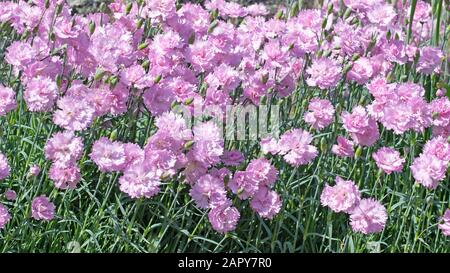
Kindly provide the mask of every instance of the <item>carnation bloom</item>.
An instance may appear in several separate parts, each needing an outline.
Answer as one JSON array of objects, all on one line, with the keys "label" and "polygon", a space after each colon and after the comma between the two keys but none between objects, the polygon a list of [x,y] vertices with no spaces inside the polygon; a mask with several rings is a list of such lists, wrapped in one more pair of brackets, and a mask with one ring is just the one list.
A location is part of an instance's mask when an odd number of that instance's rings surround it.
[{"label": "carnation bloom", "polygon": [[437,187],[438,183],[444,179],[447,169],[447,162],[442,160],[431,154],[422,154],[416,158],[410,168],[412,172],[413,176],[417,182],[428,188],[433,189]]},{"label": "carnation bloom", "polygon": [[237,150],[234,150],[230,151],[224,151],[224,153],[221,157],[221,160],[225,165],[230,166],[239,166],[245,159],[244,155],[239,151]]},{"label": "carnation bloom", "polygon": [[335,212],[344,212],[348,213],[359,203],[361,195],[357,187],[353,181],[349,180],[343,180],[341,177],[337,176],[335,180],[337,185],[333,186],[326,184],[320,198],[322,206],[327,206]]},{"label": "carnation bloom", "polygon": [[337,144],[333,145],[332,148],[332,153],[336,154],[337,156],[346,157],[352,157],[354,154],[354,147],[353,149],[354,144],[352,141],[347,139],[342,136],[338,136],[337,139]]},{"label": "carnation bloom", "polygon": [[58,125],[67,130],[76,131],[80,131],[86,129],[92,122],[94,118],[95,109],[90,105],[88,101],[80,101],[77,97],[65,96],[57,101],[58,110],[54,112],[53,118],[53,122]]},{"label": "carnation bloom", "polygon": [[420,72],[426,74],[430,74],[434,72],[439,72],[439,69],[443,61],[444,56],[442,52],[439,48],[427,46],[421,49],[419,60],[416,68],[418,72]]},{"label": "carnation bloom", "polygon": [[206,174],[199,178],[199,179],[192,187],[189,193],[191,197],[195,200],[197,206],[201,208],[207,208],[215,205],[215,204],[223,202],[226,198],[226,192],[223,181],[216,177],[209,174]]},{"label": "carnation bloom", "polygon": [[252,172],[242,171],[237,171],[234,175],[232,179],[228,182],[228,186],[234,194],[237,194],[239,198],[244,200],[254,195],[259,188],[259,181],[254,176]]},{"label": "carnation bloom", "polygon": [[10,167],[8,163],[8,161],[5,155],[1,153],[0,154],[0,180],[5,179],[8,175],[9,177],[10,171]]},{"label": "carnation bloom", "polygon": [[440,222],[438,226],[439,228],[445,236],[450,236],[450,209],[447,209],[442,217],[441,216]]},{"label": "carnation bloom", "polygon": [[434,126],[444,127],[450,125],[450,102],[449,98],[445,97],[441,97],[443,98],[438,98],[432,101],[431,103],[431,107],[433,114],[433,122],[432,122]]},{"label": "carnation bloom", "polygon": [[306,71],[310,76],[306,81],[309,86],[318,87],[322,89],[326,89],[331,88],[336,86],[341,76],[341,67],[334,61],[325,57],[321,57],[321,58],[314,60],[312,64]]},{"label": "carnation bloom", "polygon": [[191,151],[193,156],[198,162],[202,163],[206,167],[216,164],[220,162],[220,158],[223,154],[223,140],[221,136],[219,128],[211,121],[203,123],[194,126],[193,130],[194,136],[194,144]]},{"label": "carnation bloom", "polygon": [[56,188],[63,189],[75,189],[77,184],[79,181],[81,177],[80,173],[80,169],[76,166],[73,166],[61,167],[56,164],[52,164],[52,165],[49,171],[49,177],[54,183]]},{"label": "carnation bloom", "polygon": [[56,133],[48,140],[44,148],[45,154],[46,159],[51,160],[57,165],[61,167],[65,167],[74,165],[81,156],[83,152],[83,145],[81,137],[76,137],[73,132],[67,131],[65,132],[60,132]]},{"label": "carnation bloom", "polygon": [[400,157],[400,153],[397,151],[391,148],[387,147],[382,147],[376,152],[372,154],[372,156],[376,163],[378,167],[388,174],[392,173],[393,172],[401,172],[405,159]]},{"label": "carnation bloom", "polygon": [[0,204],[0,229],[3,229],[7,223],[8,223],[11,218],[11,217],[7,209],[4,205]]},{"label": "carnation bloom", "polygon": [[127,194],[132,198],[143,198],[141,197],[149,198],[157,194],[160,190],[159,186],[161,184],[159,175],[158,177],[155,171],[150,169],[142,163],[139,163],[128,166],[125,170],[123,176],[119,179],[120,189],[123,192]]},{"label": "carnation bloom", "polygon": [[53,219],[54,217],[55,205],[51,202],[49,200],[44,194],[33,199],[32,204],[32,217],[37,220],[44,220],[48,221]]},{"label": "carnation bloom", "polygon": [[270,136],[267,137],[263,138],[262,138],[260,142],[261,150],[263,154],[272,154],[274,155],[279,153],[280,152],[280,148],[278,144],[278,141]]},{"label": "carnation bloom", "polygon": [[28,176],[35,176],[39,175],[40,171],[40,167],[38,165],[34,164],[35,165],[31,166],[28,172]]},{"label": "carnation bloom", "polygon": [[381,232],[384,228],[388,217],[385,207],[378,201],[374,199],[371,198],[367,199],[362,199],[359,203],[353,210],[350,215],[350,224],[354,232],[360,232],[366,234]]},{"label": "carnation bloom", "polygon": [[316,147],[311,145],[312,137],[310,133],[301,129],[293,129],[281,135],[279,143],[280,151],[284,155],[284,159],[293,166],[297,166],[306,164],[313,160],[317,156],[318,152]]},{"label": "carnation bloom", "polygon": [[309,124],[318,130],[322,129],[331,124],[333,120],[335,110],[333,106],[329,100],[315,98],[310,101],[308,108],[309,112],[305,112],[304,118],[305,122]]},{"label": "carnation bloom", "polygon": [[423,150],[423,154],[433,155],[434,156],[443,161],[450,161],[450,143],[445,138],[441,136],[437,136],[427,141],[425,145]]},{"label": "carnation bloom", "polygon": [[103,172],[122,171],[126,164],[126,160],[125,151],[123,143],[110,141],[107,137],[102,137],[94,142],[90,156],[92,160],[99,168]]},{"label": "carnation bloom", "polygon": [[58,91],[56,83],[47,77],[38,76],[30,80],[26,86],[24,93],[24,99],[27,104],[28,110],[37,112],[44,111],[50,111],[54,104],[58,94]]},{"label": "carnation bloom", "polygon": [[240,213],[235,207],[231,206],[231,201],[227,200],[226,202],[221,203],[216,206],[212,208],[208,214],[208,218],[214,230],[220,233],[225,233],[234,230],[240,217]]},{"label": "carnation bloom", "polygon": [[351,69],[348,73],[347,75],[347,79],[354,81],[359,84],[363,84],[367,83],[370,78],[374,75],[374,68],[373,68],[371,60],[365,57],[362,57],[357,60],[354,63]]},{"label": "carnation bloom", "polygon": [[6,199],[10,201],[14,201],[17,197],[17,195],[15,191],[10,189],[9,189],[5,191],[4,195]]},{"label": "carnation bloom", "polygon": [[16,108],[15,93],[11,88],[5,87],[4,86],[0,84],[0,116],[6,115],[6,113]]},{"label": "carnation bloom", "polygon": [[253,210],[258,213],[259,216],[266,219],[271,219],[277,214],[278,214],[281,208],[282,204],[280,197],[275,191],[269,190],[266,186],[262,186],[255,194],[250,202],[250,205]]},{"label": "carnation bloom", "polygon": [[356,143],[361,145],[370,146],[374,144],[378,140],[379,136],[378,126],[376,121],[372,118],[368,116],[366,110],[361,106],[356,106],[351,113],[343,112],[341,116],[343,122],[343,126],[350,134],[352,138]]}]

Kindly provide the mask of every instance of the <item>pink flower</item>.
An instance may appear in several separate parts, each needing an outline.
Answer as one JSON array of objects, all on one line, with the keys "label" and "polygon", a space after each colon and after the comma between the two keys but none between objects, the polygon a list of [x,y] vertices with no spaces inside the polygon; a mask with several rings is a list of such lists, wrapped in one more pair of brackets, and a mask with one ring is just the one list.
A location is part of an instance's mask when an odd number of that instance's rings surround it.
[{"label": "pink flower", "polygon": [[388,4],[382,4],[378,5],[373,5],[367,13],[367,17],[370,23],[382,28],[390,27],[392,23],[393,23],[396,16],[397,15],[392,5]]},{"label": "pink flower", "polygon": [[49,177],[54,183],[56,188],[61,189],[75,189],[81,177],[80,173],[80,169],[76,166],[59,167],[57,164],[52,164],[52,165],[49,171]]},{"label": "pink flower", "polygon": [[306,164],[313,160],[317,156],[318,152],[316,147],[311,145],[312,137],[310,133],[301,129],[292,129],[281,136],[279,141],[280,153],[284,155],[284,160],[290,164],[295,167]]},{"label": "pink flower", "polygon": [[81,137],[76,137],[73,132],[68,131],[64,132],[59,132],[54,134],[47,142],[44,148],[46,160],[51,160],[60,167],[66,167],[70,166],[75,165],[76,161],[80,159],[83,152],[83,145]]},{"label": "pink flower", "polygon": [[257,180],[259,185],[264,185],[269,186],[274,184],[278,177],[278,172],[276,168],[270,164],[270,161],[265,158],[260,158],[256,159],[253,159],[248,165],[246,169],[247,172],[253,173],[253,177]]},{"label": "pink flower", "polygon": [[58,89],[56,83],[47,77],[38,76],[30,80],[26,86],[24,93],[24,99],[27,104],[27,106],[30,111],[41,112],[46,111],[50,111],[53,106],[58,95]]},{"label": "pink flower", "polygon": [[259,188],[259,181],[253,177],[253,173],[244,171],[237,171],[234,175],[232,179],[228,182],[228,186],[234,194],[237,194],[240,199],[244,200],[254,195]]},{"label": "pink flower", "polygon": [[10,172],[10,167],[8,163],[8,161],[5,155],[1,153],[0,154],[0,180],[4,179],[9,176]]},{"label": "pink flower", "polygon": [[12,201],[16,200],[17,196],[16,192],[13,190],[9,189],[5,191],[4,195],[7,200]]},{"label": "pink flower", "polygon": [[158,85],[154,85],[143,94],[143,100],[145,105],[152,115],[158,116],[170,109],[171,104],[175,99],[173,92],[169,89]]},{"label": "pink flower", "polygon": [[401,172],[405,161],[405,159],[400,157],[400,153],[397,151],[391,148],[387,147],[382,147],[376,152],[372,154],[372,156],[376,163],[378,167],[388,174],[392,173],[393,172]]},{"label": "pink flower", "polygon": [[189,193],[191,197],[195,200],[196,205],[200,208],[204,208],[205,209],[210,207],[214,207],[216,204],[221,203],[226,199],[226,192],[223,181],[222,181],[216,177],[209,174],[206,174],[199,178],[199,179],[192,187]]},{"label": "pink flower", "polygon": [[431,155],[436,157],[440,160],[445,161],[447,162],[450,161],[450,145],[447,140],[447,139],[441,136],[437,136],[427,141],[425,145],[423,150],[423,154]]},{"label": "pink flower", "polygon": [[202,123],[195,125],[193,129],[194,137],[194,144],[191,151],[193,156],[198,162],[202,163],[206,167],[216,164],[220,162],[220,158],[223,154],[223,141],[220,130],[212,121]]},{"label": "pink flower", "polygon": [[89,127],[92,122],[93,122],[95,110],[86,100],[80,101],[78,98],[69,96],[64,96],[57,101],[57,105],[59,109],[54,112],[53,118],[53,122],[63,128],[67,130],[74,131],[81,131]]},{"label": "pink flower", "polygon": [[279,144],[278,146],[278,141],[270,136],[263,138],[260,142],[261,150],[263,154],[270,154],[274,155],[279,153],[280,151]]},{"label": "pink flower", "polygon": [[353,181],[349,180],[344,180],[340,177],[336,176],[336,186],[330,186],[326,184],[320,198],[322,206],[327,206],[335,212],[343,212],[350,213],[353,208],[360,202],[361,195],[357,187]]},{"label": "pink flower", "polygon": [[221,157],[221,160],[224,165],[229,166],[239,166],[245,159],[244,155],[239,151],[237,150],[233,150],[229,151],[224,151],[224,153]]},{"label": "pink flower", "polygon": [[155,18],[159,17],[163,20],[166,20],[171,17],[176,15],[176,1],[174,0],[146,0],[147,15],[151,18]]},{"label": "pink flower", "polygon": [[443,62],[444,55],[440,49],[435,47],[428,46],[421,49],[419,60],[416,68],[418,72],[425,74],[431,74],[434,72],[439,73],[440,71],[440,67]]},{"label": "pink flower", "polygon": [[[123,83],[128,86],[131,86],[140,82],[144,76],[145,75],[145,71],[141,65],[134,65],[125,69],[121,72],[121,78],[120,78]],[[136,87],[141,88],[137,86],[136,84]]]},{"label": "pink flower", "polygon": [[6,113],[16,108],[15,93],[11,88],[5,87],[4,86],[0,84],[0,116],[6,115]]},{"label": "pink flower", "polygon": [[138,163],[139,164],[134,164],[125,169],[123,176],[119,178],[120,190],[127,194],[132,198],[149,198],[157,194],[160,190],[159,186],[161,184],[159,176],[157,176],[155,172],[142,164]]},{"label": "pink flower", "polygon": [[347,79],[350,80],[354,81],[359,84],[363,84],[367,83],[370,78],[374,75],[374,68],[373,68],[371,60],[365,57],[361,57],[353,63],[353,65],[351,69],[348,73],[347,75]]},{"label": "pink flower", "polygon": [[6,53],[5,56],[5,60],[10,64],[22,70],[23,69],[37,58],[37,54],[36,50],[27,43],[19,41],[14,41],[8,48]]},{"label": "pink flower", "polygon": [[40,171],[40,167],[36,164],[32,165],[34,166],[31,166],[28,172],[28,176],[33,177],[31,176],[35,177],[39,175]]},{"label": "pink flower", "polygon": [[370,146],[374,144],[378,140],[379,136],[378,126],[375,120],[367,115],[366,110],[361,106],[357,106],[353,108],[353,113],[343,112],[341,116],[343,122],[343,126],[350,134],[352,138],[356,143],[361,145]]},{"label": "pink flower", "polygon": [[11,218],[11,217],[7,209],[4,205],[0,204],[0,229],[3,229],[7,223],[8,223]]},{"label": "pink flower", "polygon": [[310,76],[306,81],[309,86],[318,87],[321,89],[326,89],[335,87],[341,77],[341,73],[342,69],[336,62],[330,59],[322,57],[321,58],[314,60],[312,64],[306,71]]},{"label": "pink flower", "polygon": [[115,72],[118,64],[122,63],[121,57],[125,57],[133,52],[132,41],[132,34],[118,22],[97,27],[91,37],[91,42],[89,46],[88,51],[94,58],[101,68],[107,71]]},{"label": "pink flower", "polygon": [[253,211],[257,212],[260,217],[267,219],[271,219],[277,214],[278,214],[281,208],[282,204],[280,197],[276,192],[268,189],[268,188],[264,186],[259,188],[259,189],[255,194],[250,202],[250,205]]},{"label": "pink flower", "polygon": [[32,202],[32,217],[37,220],[42,220],[49,221],[53,219],[54,218],[55,206],[45,195],[40,195],[42,196],[35,197]]},{"label": "pink flower", "polygon": [[225,233],[234,230],[240,217],[240,213],[235,207],[231,206],[231,201],[227,200],[227,201],[220,204],[212,208],[208,214],[208,218],[214,230],[220,233]]},{"label": "pink flower", "polygon": [[352,141],[347,139],[342,136],[338,136],[337,139],[337,144],[333,145],[332,148],[332,153],[336,154],[337,156],[346,157],[353,157],[354,153],[354,147],[353,149],[354,144]]},{"label": "pink flower", "polygon": [[447,209],[444,214],[441,218],[438,227],[442,232],[445,236],[450,236],[450,209]]},{"label": "pink flower", "polygon": [[385,207],[378,201],[374,199],[371,198],[367,199],[362,199],[354,210],[350,213],[350,224],[354,232],[360,232],[364,234],[376,233],[380,232],[384,229],[388,216]]},{"label": "pink flower", "polygon": [[421,184],[427,188],[434,189],[437,187],[438,183],[444,179],[447,169],[447,162],[441,160],[435,156],[430,154],[422,154],[414,160],[414,162],[410,167],[414,178],[415,178],[416,182]]},{"label": "pink flower", "polygon": [[98,166],[100,171],[104,172],[121,171],[123,170],[126,164],[126,160],[125,151],[123,143],[110,141],[107,137],[102,137],[94,142],[90,156],[93,162]]},{"label": "pink flower", "polygon": [[433,114],[433,120],[432,122],[434,126],[438,126],[443,127],[448,126],[450,123],[450,100],[446,97],[443,97],[435,99],[431,102],[431,107]]},{"label": "pink flower", "polygon": [[305,122],[309,124],[318,130],[325,128],[333,122],[334,114],[335,111],[333,106],[330,101],[323,99],[313,98],[309,103],[308,110],[310,111],[305,113],[304,118]]}]

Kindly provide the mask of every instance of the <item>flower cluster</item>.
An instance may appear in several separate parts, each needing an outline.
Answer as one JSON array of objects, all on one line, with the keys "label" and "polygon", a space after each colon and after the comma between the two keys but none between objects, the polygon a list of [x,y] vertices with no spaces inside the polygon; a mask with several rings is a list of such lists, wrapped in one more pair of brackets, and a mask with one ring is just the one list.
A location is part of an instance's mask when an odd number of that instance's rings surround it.
[{"label": "flower cluster", "polygon": [[358,188],[352,180],[344,180],[338,176],[336,178],[336,185],[330,186],[327,184],[322,192],[320,199],[323,206],[327,206],[335,212],[344,212],[350,215],[350,225],[355,232],[359,232],[366,234],[381,232],[384,228],[388,217],[385,207],[378,201],[372,198],[361,199],[361,194]]},{"label": "flower cluster", "polygon": [[[282,201],[275,182],[278,178],[277,162],[281,158],[293,169],[306,167],[320,154],[316,140],[321,139],[320,150],[326,158],[327,148],[326,136],[338,137],[330,152],[343,161],[365,150],[377,149],[366,160],[372,160],[386,174],[401,173],[407,159],[383,141],[386,134],[425,133],[431,131],[433,136],[410,167],[415,180],[426,187],[435,188],[445,178],[450,160],[450,100],[445,96],[433,97],[416,79],[421,76],[435,88],[434,75],[440,74],[444,53],[439,47],[429,46],[433,24],[431,4],[418,0],[407,34],[403,33],[405,18],[409,18],[411,6],[405,0],[392,4],[379,0],[367,1],[329,0],[323,8],[296,11],[289,15],[279,13],[273,18],[263,4],[245,6],[223,0],[208,0],[202,5],[189,3],[178,6],[176,0],[113,1],[101,12],[84,15],[74,14],[68,4],[61,0],[0,2],[0,23],[11,26],[22,38],[8,45],[3,56],[18,84],[0,85],[0,117],[17,109],[16,97],[22,97],[27,110],[38,115],[50,115],[57,131],[45,142],[44,153],[51,166],[43,172],[58,189],[73,190],[81,180],[84,165],[94,165],[101,173],[117,173],[120,190],[132,199],[155,197],[165,185],[175,181],[184,183],[195,206],[208,211],[208,218],[214,230],[224,233],[234,230],[240,218],[239,204],[243,203],[261,218],[272,219],[281,211]],[[225,109],[229,106],[263,105],[275,101],[292,103],[282,128],[284,132],[278,139],[271,136],[259,140],[261,154],[230,149],[222,134],[223,128],[212,120],[218,116],[226,120]],[[325,185],[320,202],[335,212],[348,212],[353,230],[367,234],[382,231],[387,219],[386,209],[375,199],[361,199],[361,193],[352,181],[336,177],[336,186]],[[127,119],[130,131],[141,125],[137,120],[144,117],[148,123],[144,144],[135,143],[137,137],[105,136],[95,130],[121,116]],[[55,206],[43,195],[32,202],[32,217],[50,221],[54,216]],[[394,81],[393,73],[402,68],[415,68],[414,77]],[[11,173],[6,157],[0,153],[0,180]],[[9,221],[10,216],[5,206],[0,205],[0,229]],[[193,127],[188,125],[183,115],[176,111],[179,105],[193,115]],[[40,175],[40,166],[34,165],[28,171],[28,178]],[[9,200],[17,198],[10,192],[4,196]],[[447,228],[447,213],[440,229]],[[298,98],[310,100],[307,107]],[[93,141],[85,141],[87,135],[96,137]]]}]

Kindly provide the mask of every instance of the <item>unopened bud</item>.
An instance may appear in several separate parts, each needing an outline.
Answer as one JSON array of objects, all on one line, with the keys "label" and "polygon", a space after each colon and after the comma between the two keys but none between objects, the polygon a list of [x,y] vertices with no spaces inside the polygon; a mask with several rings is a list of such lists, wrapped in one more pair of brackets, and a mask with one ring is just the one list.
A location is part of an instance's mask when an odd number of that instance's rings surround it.
[{"label": "unopened bud", "polygon": [[295,3],[294,1],[294,3],[291,10],[290,16],[293,17],[297,16],[299,12],[299,4],[297,0]]},{"label": "unopened bud", "polygon": [[148,43],[142,43],[138,45],[138,50],[142,50],[148,47]]},{"label": "unopened bud", "polygon": [[127,4],[125,12],[126,15],[130,14],[133,4],[132,2],[131,2]]},{"label": "unopened bud", "polygon": [[184,104],[187,106],[191,104],[193,104],[191,103],[195,100],[194,99],[192,96],[191,98],[189,98],[186,100],[185,100]]},{"label": "unopened bud", "polygon": [[362,155],[362,151],[363,151],[361,146],[358,146],[357,150],[355,152],[355,159],[357,159]]},{"label": "unopened bud", "polygon": [[159,75],[155,78],[154,83],[157,84],[161,81],[162,77],[163,76]]},{"label": "unopened bud", "polygon": [[283,10],[280,10],[276,13],[275,18],[279,20],[282,19],[283,15]]},{"label": "unopened bud", "polygon": [[95,22],[93,21],[91,21],[89,25],[89,33],[92,35],[94,33],[96,26]]},{"label": "unopened bud", "polygon": [[111,141],[115,141],[117,138],[118,133],[117,129],[114,129],[111,133],[109,139]]},{"label": "unopened bud", "polygon": [[190,140],[192,141],[187,141],[184,146],[185,149],[188,150],[194,145],[194,141]]},{"label": "unopened bud", "polygon": [[327,151],[327,145],[328,147],[326,139],[323,137],[321,140],[320,144],[320,148],[322,153],[326,153]]}]

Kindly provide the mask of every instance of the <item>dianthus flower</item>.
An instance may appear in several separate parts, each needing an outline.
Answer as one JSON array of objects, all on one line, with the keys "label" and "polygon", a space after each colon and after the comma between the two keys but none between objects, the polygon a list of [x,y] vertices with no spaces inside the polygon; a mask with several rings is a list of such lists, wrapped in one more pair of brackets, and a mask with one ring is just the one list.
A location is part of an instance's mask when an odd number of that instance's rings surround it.
[{"label": "dianthus flower", "polygon": [[309,124],[314,128],[318,130],[322,129],[326,127],[332,123],[334,116],[335,111],[333,106],[329,100],[315,98],[310,101],[308,108],[309,112],[305,112],[304,118],[305,122]]},{"label": "dianthus flower", "polygon": [[376,163],[378,167],[388,174],[392,173],[393,172],[401,172],[405,161],[405,159],[401,157],[399,152],[391,148],[387,147],[382,147],[376,152],[372,154],[372,156]]},{"label": "dianthus flower", "polygon": [[321,195],[320,199],[323,206],[327,206],[335,212],[344,212],[349,213],[359,202],[361,198],[361,195],[357,187],[353,181],[349,180],[343,180],[341,177],[337,176],[335,180],[337,185],[331,186],[330,187],[327,183]]},{"label": "dianthus flower", "polygon": [[55,206],[44,194],[33,199],[32,204],[32,217],[37,220],[42,220],[49,221],[53,219],[54,218]]},{"label": "dianthus flower", "polygon": [[354,232],[360,232],[366,234],[381,232],[384,228],[388,217],[385,207],[378,201],[374,199],[371,198],[367,199],[362,199],[352,212],[351,211],[350,218],[350,224]]}]

